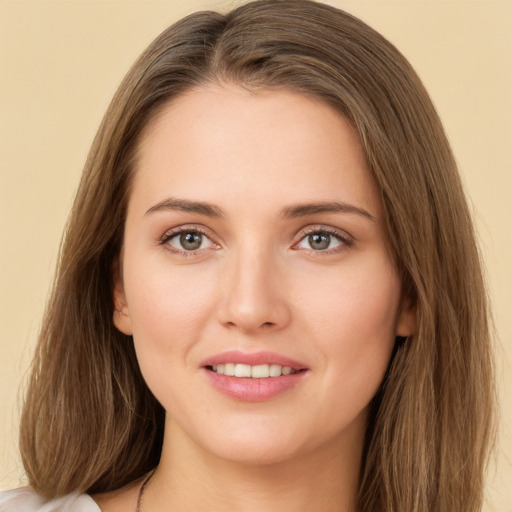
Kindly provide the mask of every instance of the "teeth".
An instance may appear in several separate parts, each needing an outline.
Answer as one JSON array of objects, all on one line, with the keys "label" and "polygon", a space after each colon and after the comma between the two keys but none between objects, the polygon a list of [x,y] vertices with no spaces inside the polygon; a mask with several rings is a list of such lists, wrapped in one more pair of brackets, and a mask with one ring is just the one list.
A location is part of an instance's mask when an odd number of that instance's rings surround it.
[{"label": "teeth", "polygon": [[234,376],[235,374],[235,364],[231,363],[226,363],[224,366],[224,374],[228,376]]},{"label": "teeth", "polygon": [[231,376],[243,378],[260,378],[279,377],[282,375],[288,375],[296,373],[298,371],[287,366],[282,366],[274,364],[264,364],[252,366],[251,365],[230,363],[214,365],[210,368],[216,373]]},{"label": "teeth", "polygon": [[279,365],[271,364],[269,370],[270,377],[278,377],[281,375],[282,371],[282,367]]},{"label": "teeth", "polygon": [[236,364],[235,367],[234,376],[239,377],[244,377],[246,378],[251,377],[251,367],[250,365],[240,364]]},{"label": "teeth", "polygon": [[251,373],[252,378],[268,378],[270,375],[270,368],[268,364],[264,364],[262,365],[253,366],[252,368]]}]

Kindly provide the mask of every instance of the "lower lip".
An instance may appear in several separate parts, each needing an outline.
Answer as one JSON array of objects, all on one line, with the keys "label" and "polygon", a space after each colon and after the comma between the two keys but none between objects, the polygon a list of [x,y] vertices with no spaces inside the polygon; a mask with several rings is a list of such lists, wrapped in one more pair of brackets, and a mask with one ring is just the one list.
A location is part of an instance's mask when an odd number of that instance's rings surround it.
[{"label": "lower lip", "polygon": [[251,402],[265,401],[273,398],[293,388],[299,384],[308,372],[306,371],[300,371],[294,374],[265,378],[244,378],[228,376],[214,372],[205,368],[204,371],[213,387],[218,391],[231,398],[242,401]]}]

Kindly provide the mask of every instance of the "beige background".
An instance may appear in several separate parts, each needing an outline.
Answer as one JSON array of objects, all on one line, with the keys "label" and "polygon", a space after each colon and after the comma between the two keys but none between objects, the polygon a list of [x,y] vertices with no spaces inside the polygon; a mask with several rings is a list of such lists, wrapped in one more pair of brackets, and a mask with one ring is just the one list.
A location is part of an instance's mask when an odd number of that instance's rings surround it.
[{"label": "beige background", "polygon": [[[88,148],[102,115],[118,83],[134,59],[159,32],[176,19],[199,8],[227,8],[236,2],[210,0],[139,1],[0,1],[0,333],[0,489],[15,486],[24,481],[16,447],[20,397],[56,259],[60,236]],[[474,212],[487,265],[495,311],[498,336],[498,366],[502,404],[502,426],[495,464],[489,477],[487,511],[512,512],[512,341],[512,227],[512,64],[512,2],[488,0],[401,0],[339,0],[330,2],[362,18],[394,42],[411,61],[427,86],[444,122],[474,206]]]}]

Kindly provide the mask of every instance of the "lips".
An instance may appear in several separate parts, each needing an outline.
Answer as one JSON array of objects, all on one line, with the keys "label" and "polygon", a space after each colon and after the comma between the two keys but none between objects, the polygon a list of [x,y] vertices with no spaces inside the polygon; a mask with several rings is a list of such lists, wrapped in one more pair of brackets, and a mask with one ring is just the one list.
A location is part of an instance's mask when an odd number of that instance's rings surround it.
[{"label": "lips", "polygon": [[264,364],[251,366],[251,365],[236,363],[225,363],[216,365],[208,366],[207,369],[223,375],[232,376],[239,378],[273,378],[285,375],[295,374],[298,370],[294,369],[289,366],[283,366],[275,364]]},{"label": "lips", "polygon": [[216,355],[205,360],[201,364],[203,371],[210,383],[216,390],[229,397],[237,400],[251,402],[267,400],[275,397],[293,388],[300,383],[308,372],[306,365],[294,360],[272,352],[245,353],[238,351],[230,351]]},{"label": "lips", "polygon": [[279,365],[283,367],[287,366],[295,370],[307,369],[307,366],[297,361],[273,352],[263,351],[252,353],[247,353],[239,351],[227,351],[208,358],[201,362],[200,366],[203,367],[229,363],[242,364],[253,366],[265,364],[272,365]]}]

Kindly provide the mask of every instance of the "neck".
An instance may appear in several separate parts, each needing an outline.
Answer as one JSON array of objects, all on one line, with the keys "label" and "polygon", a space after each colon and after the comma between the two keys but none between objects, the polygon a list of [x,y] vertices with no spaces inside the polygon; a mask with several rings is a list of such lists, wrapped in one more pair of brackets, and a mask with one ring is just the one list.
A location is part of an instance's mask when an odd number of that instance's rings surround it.
[{"label": "neck", "polygon": [[204,450],[190,439],[177,424],[168,420],[166,424],[166,431],[161,461],[144,495],[144,512],[156,510],[164,512],[176,510],[185,511],[203,510],[207,504],[208,510],[251,512],[264,510],[268,512],[287,510],[301,511],[320,510],[327,512],[355,512],[364,433],[364,429],[357,425],[318,448],[280,461],[262,464],[245,464],[222,459]]}]

